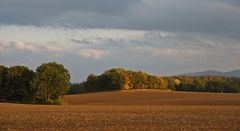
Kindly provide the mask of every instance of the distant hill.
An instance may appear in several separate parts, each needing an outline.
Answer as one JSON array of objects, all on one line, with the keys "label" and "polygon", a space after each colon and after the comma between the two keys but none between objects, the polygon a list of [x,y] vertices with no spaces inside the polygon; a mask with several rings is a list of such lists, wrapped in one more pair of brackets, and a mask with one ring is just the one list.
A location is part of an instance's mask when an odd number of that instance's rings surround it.
[{"label": "distant hill", "polygon": [[177,76],[204,76],[209,75],[216,76],[220,76],[235,77],[240,77],[240,68],[239,70],[235,70],[227,72],[222,72],[214,70],[210,70],[201,72],[189,73],[181,74]]}]

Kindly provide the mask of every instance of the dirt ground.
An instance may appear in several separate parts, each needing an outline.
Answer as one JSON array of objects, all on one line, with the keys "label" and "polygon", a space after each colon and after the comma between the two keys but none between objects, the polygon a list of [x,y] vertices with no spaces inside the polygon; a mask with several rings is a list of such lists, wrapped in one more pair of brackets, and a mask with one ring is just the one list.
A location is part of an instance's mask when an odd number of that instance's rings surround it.
[{"label": "dirt ground", "polygon": [[183,130],[240,130],[240,94],[227,94],[205,93],[168,92],[167,91],[145,90],[139,91],[127,91],[111,92],[93,93],[77,95],[71,95],[65,97],[67,104],[63,105],[36,105],[18,104],[0,103],[0,130],[94,130],[114,130],[112,131],[121,130]]},{"label": "dirt ground", "polygon": [[65,102],[70,105],[171,105],[175,106],[188,105],[198,106],[203,105],[213,106],[220,105],[227,105],[231,106],[235,105],[240,106],[240,93],[210,93],[188,92],[183,92],[165,91],[159,90],[145,89],[142,89],[138,90],[132,90],[120,91],[110,92],[90,93],[78,95],[69,95],[65,97]]}]

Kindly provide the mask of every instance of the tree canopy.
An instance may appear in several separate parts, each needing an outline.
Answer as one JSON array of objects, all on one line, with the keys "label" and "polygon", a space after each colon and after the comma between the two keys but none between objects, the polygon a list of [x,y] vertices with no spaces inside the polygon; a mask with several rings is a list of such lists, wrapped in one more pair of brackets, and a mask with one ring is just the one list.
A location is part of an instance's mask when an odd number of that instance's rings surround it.
[{"label": "tree canopy", "polygon": [[16,102],[33,103],[37,103],[42,102],[40,103],[60,104],[62,99],[61,98],[67,91],[69,87],[70,77],[70,75],[67,69],[65,69],[63,65],[55,62],[49,62],[51,63],[47,63],[43,64],[37,68],[36,73],[25,66],[13,66],[8,68],[4,66],[0,65],[0,101],[11,101]]},{"label": "tree canopy", "polygon": [[77,89],[77,85],[75,85],[71,88],[69,92],[74,93],[80,93],[76,91],[87,92],[101,91],[110,90],[120,90],[139,89],[158,89],[167,90],[168,84],[167,79],[162,78],[157,76],[150,75],[146,73],[139,71],[123,70],[125,69],[119,68],[112,68],[114,69],[107,70],[102,74],[98,76],[91,74],[88,76],[87,80],[79,84],[79,89]]},{"label": "tree canopy", "polygon": [[161,77],[147,74],[147,73],[140,71],[125,70],[121,68],[115,68],[113,69],[107,70],[102,74],[98,76],[91,74],[88,76],[87,80],[77,85],[77,84],[71,87],[69,93],[75,94],[76,93],[93,92],[97,91],[114,90],[118,90],[139,89],[155,89],[179,91],[183,91],[206,92],[217,92],[236,93],[240,93],[240,78],[229,77],[217,76],[181,76]]},{"label": "tree canopy", "polygon": [[33,71],[28,69],[28,67],[24,66],[15,66],[8,68],[5,72],[5,78],[4,82],[5,86],[3,89],[4,92],[6,92],[4,96],[2,96],[6,99],[13,101],[17,101],[22,102],[27,101],[31,101],[33,100],[32,91],[33,93],[33,88],[31,87],[31,83],[34,73]]},{"label": "tree canopy", "polygon": [[50,62],[50,63],[43,64],[37,68],[33,81],[33,86],[37,91],[36,97],[37,99],[42,101],[57,100],[67,92],[70,80],[70,75],[67,69],[65,69],[63,65],[54,62]]},{"label": "tree canopy", "polygon": [[1,65],[0,66],[0,101],[1,101],[5,98],[5,94],[6,80],[5,81],[6,77],[6,73],[7,69],[5,66]]},{"label": "tree canopy", "polygon": [[173,87],[170,88],[174,88],[178,91],[188,91],[207,92],[218,92],[235,93],[239,93],[240,91],[240,78],[231,77],[215,76],[198,76],[200,77],[194,76],[177,76],[173,77],[165,77],[168,79],[168,83],[174,83],[174,86],[171,84]]}]

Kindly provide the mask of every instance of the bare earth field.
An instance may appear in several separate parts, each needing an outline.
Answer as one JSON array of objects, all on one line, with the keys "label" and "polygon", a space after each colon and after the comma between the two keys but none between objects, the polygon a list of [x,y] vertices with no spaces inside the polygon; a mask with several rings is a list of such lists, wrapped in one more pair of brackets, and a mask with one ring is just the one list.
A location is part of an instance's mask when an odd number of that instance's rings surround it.
[{"label": "bare earth field", "polygon": [[0,130],[62,130],[122,130],[188,130],[240,130],[240,94],[228,94],[206,93],[169,92],[168,91],[150,90],[135,90],[131,91],[104,92],[100,93],[92,93],[76,95],[70,95],[65,97],[66,105],[36,105],[18,104],[0,103]]}]

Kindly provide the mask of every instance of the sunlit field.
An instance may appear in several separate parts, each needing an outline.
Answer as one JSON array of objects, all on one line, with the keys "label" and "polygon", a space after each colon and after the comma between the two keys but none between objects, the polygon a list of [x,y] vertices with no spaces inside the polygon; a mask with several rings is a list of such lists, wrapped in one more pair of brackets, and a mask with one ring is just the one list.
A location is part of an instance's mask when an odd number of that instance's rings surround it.
[{"label": "sunlit field", "polygon": [[177,92],[153,90],[134,90],[130,91],[123,91],[109,92],[91,93],[65,96],[65,105],[34,105],[20,104],[0,103],[0,130],[162,130],[232,130],[240,130],[240,94],[202,93]]}]

